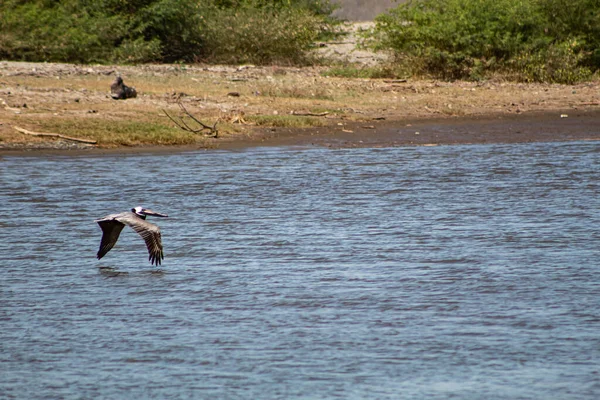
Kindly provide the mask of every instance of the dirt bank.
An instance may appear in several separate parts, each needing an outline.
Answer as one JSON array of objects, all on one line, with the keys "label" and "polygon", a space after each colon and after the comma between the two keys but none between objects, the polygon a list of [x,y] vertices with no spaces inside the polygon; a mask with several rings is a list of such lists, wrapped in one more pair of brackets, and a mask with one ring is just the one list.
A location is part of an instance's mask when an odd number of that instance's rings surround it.
[{"label": "dirt bank", "polygon": [[268,131],[256,135],[252,139],[234,140],[222,144],[221,148],[227,149],[254,146],[261,146],[346,147],[381,147],[449,145],[454,144],[519,143],[586,140],[600,140],[600,111],[574,111],[569,115],[552,112],[538,112],[516,115],[486,115],[455,118],[421,118],[383,122],[367,125],[359,123],[347,124],[342,129],[328,128],[313,128],[301,130],[288,130]]},{"label": "dirt bank", "polygon": [[[148,150],[164,146],[187,149],[265,145],[380,146],[598,139],[600,122],[600,81],[574,85],[522,84],[493,81],[481,83],[370,79],[333,78],[324,75],[325,68],[309,68],[145,65],[137,67],[109,66],[86,66],[0,62],[0,149],[4,152],[14,150],[112,148]],[[175,116],[180,111],[178,102],[195,116],[208,123],[218,122],[221,136],[217,139],[179,131],[162,111],[166,110]],[[117,73],[123,76],[127,84],[135,86],[139,94],[137,98],[118,102],[109,97],[109,87]],[[16,127],[35,132],[49,132],[99,141],[97,146],[51,138],[30,136],[17,131]]]}]

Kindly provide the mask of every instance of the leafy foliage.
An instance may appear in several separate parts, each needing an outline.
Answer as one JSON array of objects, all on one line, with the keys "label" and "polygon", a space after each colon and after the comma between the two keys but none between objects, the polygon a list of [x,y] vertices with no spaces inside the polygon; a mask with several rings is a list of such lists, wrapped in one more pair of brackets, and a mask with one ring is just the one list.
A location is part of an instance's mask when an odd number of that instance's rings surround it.
[{"label": "leafy foliage", "polygon": [[216,8],[202,17],[201,29],[205,47],[202,58],[212,61],[231,63],[256,63],[260,64],[283,63],[299,64],[306,60],[306,53],[317,39],[320,27],[323,21],[306,9],[302,8],[271,6],[257,7],[250,5],[243,5],[239,7],[226,9]]},{"label": "leafy foliage", "polygon": [[65,0],[58,1],[39,0],[5,0],[0,6],[0,57],[5,59],[35,61],[56,61],[86,63],[95,62],[123,62],[127,63],[193,61],[199,60],[214,61],[269,63],[277,61],[296,63],[305,61],[306,53],[320,32],[326,32],[335,22],[327,17],[333,9],[328,0]]},{"label": "leafy foliage", "polygon": [[600,54],[597,50],[600,44],[600,2],[593,0],[411,0],[376,18],[377,26],[367,37],[372,47],[394,51],[398,62],[411,69],[414,74],[426,74],[445,79],[478,79],[498,71],[508,71],[522,80],[561,82],[569,83],[590,77],[593,71],[600,68]]}]

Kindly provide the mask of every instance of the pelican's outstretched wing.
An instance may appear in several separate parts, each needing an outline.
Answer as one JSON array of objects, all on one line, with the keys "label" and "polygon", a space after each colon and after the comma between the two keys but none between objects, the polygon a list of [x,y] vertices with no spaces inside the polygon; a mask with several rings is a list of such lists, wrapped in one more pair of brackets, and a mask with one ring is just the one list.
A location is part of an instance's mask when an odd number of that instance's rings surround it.
[{"label": "pelican's outstretched wing", "polygon": [[104,218],[96,221],[102,229],[103,233],[99,249],[97,254],[97,258],[100,259],[105,255],[113,248],[117,241],[121,232],[125,225],[117,220],[112,216],[108,216]]},{"label": "pelican's outstretched wing", "polygon": [[148,251],[151,264],[161,265],[161,261],[164,257],[161,237],[161,233],[159,227],[138,217],[132,213],[123,213],[116,219],[121,223],[126,224],[135,230],[145,241]]}]

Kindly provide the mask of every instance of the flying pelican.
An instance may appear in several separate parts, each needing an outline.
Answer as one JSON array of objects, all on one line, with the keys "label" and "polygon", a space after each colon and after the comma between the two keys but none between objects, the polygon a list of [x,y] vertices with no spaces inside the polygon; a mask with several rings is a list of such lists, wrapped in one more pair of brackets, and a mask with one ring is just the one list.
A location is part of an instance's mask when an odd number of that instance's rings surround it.
[{"label": "flying pelican", "polygon": [[159,227],[149,222],[145,221],[146,216],[168,217],[168,215],[155,212],[139,206],[131,209],[131,211],[108,215],[100,219],[95,220],[103,231],[100,247],[97,254],[97,258],[100,259],[110,251],[116,243],[123,228],[127,225],[136,231],[145,241],[149,254],[149,259],[152,264],[160,265],[162,259],[164,259],[161,235]]}]

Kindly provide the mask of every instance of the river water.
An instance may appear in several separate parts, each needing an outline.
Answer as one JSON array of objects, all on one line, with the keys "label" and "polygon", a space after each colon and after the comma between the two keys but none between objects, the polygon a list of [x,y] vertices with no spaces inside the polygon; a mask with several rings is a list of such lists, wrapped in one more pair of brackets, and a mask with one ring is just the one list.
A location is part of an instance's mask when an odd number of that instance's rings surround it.
[{"label": "river water", "polygon": [[[535,143],[531,144],[344,149],[263,148],[240,151],[204,151],[176,154],[3,157],[0,161],[0,399],[132,399],[137,398],[206,399],[365,399],[600,399],[600,142]],[[94,219],[139,205],[170,214],[167,219],[153,219],[162,229],[165,259],[160,270],[150,265],[142,239],[126,227],[116,247],[99,261],[94,257],[102,234]]]}]

